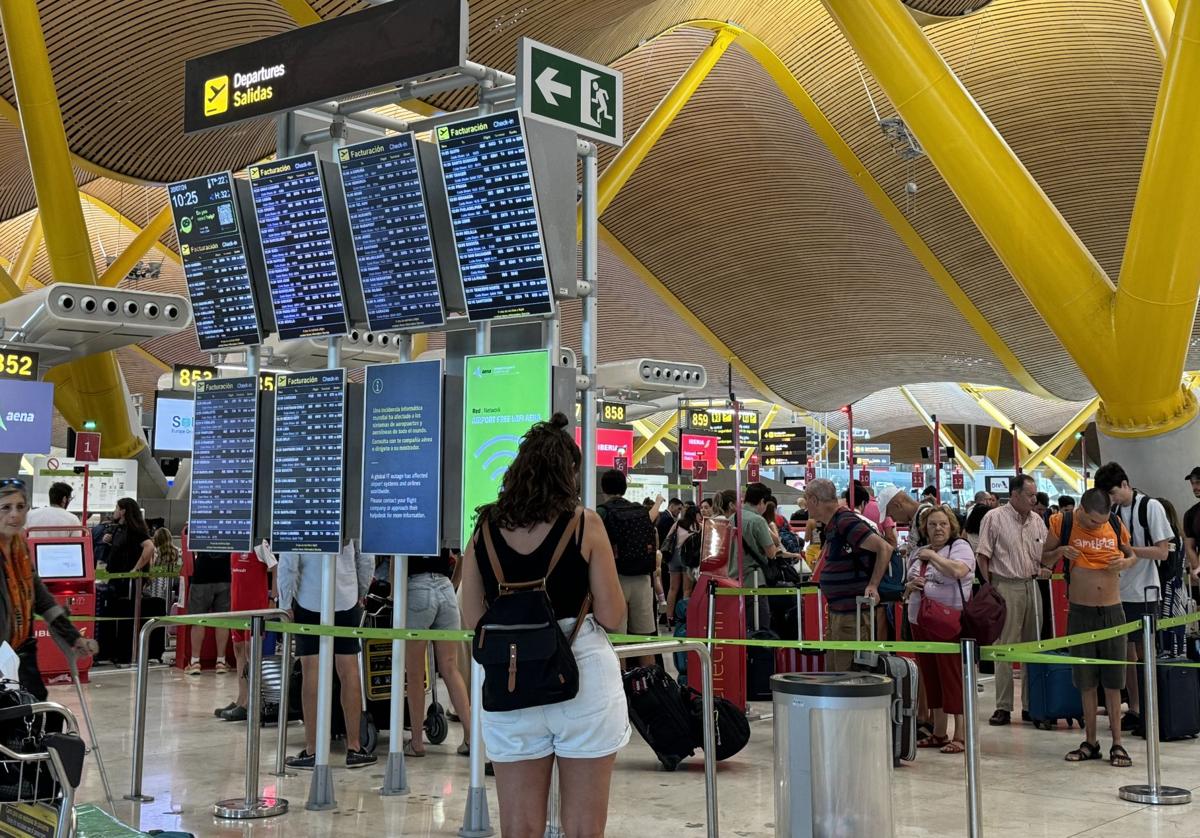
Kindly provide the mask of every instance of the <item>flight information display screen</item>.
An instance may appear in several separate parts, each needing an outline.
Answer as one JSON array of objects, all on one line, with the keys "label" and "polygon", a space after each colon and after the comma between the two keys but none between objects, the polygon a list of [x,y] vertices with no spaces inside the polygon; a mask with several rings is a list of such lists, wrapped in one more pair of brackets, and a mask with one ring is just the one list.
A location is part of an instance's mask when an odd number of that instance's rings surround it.
[{"label": "flight information display screen", "polygon": [[420,170],[412,133],[407,133],[340,148],[338,155],[355,257],[363,289],[369,329],[380,331],[443,326],[445,319]]},{"label": "flight information display screen", "polygon": [[345,370],[337,369],[277,375],[276,380],[274,457],[272,489],[272,547],[275,552],[338,553],[342,545],[345,408]]},{"label": "flight information display screen", "polygon": [[192,445],[192,468],[188,540],[190,550],[226,552],[249,551],[252,547],[258,416],[258,386],[256,377],[204,380],[196,383],[195,410]]},{"label": "flight information display screen", "polygon": [[318,156],[314,153],[251,166],[249,175],[268,281],[279,337],[284,340],[345,334],[348,329],[346,307],[337,262]]},{"label": "flight information display screen", "polygon": [[472,321],[551,314],[553,310],[553,299],[523,123],[518,112],[507,112],[437,127],[436,134],[468,317]]},{"label": "flight information display screen", "polygon": [[200,348],[205,351],[262,343],[263,338],[231,174],[226,171],[168,185],[168,193]]}]

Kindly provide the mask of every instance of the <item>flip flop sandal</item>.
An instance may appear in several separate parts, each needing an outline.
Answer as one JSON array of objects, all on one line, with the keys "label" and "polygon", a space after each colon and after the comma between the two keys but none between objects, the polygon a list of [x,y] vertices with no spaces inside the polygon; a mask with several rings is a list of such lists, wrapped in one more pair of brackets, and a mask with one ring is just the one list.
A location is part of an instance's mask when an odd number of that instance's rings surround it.
[{"label": "flip flop sandal", "polygon": [[1109,763],[1114,767],[1132,767],[1132,761],[1127,751],[1121,745],[1115,744],[1110,748],[1109,755]]},{"label": "flip flop sandal", "polygon": [[426,750],[417,751],[412,745],[411,740],[405,743],[403,750],[405,757],[420,758],[426,756]]},{"label": "flip flop sandal", "polygon": [[931,735],[917,741],[917,747],[925,749],[936,748],[944,748],[950,741],[949,737],[945,736],[939,736]]},{"label": "flip flop sandal", "polygon": [[940,753],[947,754],[962,754],[965,750],[965,742],[955,739],[948,742],[945,746],[940,749]]},{"label": "flip flop sandal", "polygon": [[1097,760],[1101,758],[1101,750],[1098,743],[1094,744],[1084,741],[1078,748],[1065,755],[1065,760],[1069,762],[1079,762]]}]

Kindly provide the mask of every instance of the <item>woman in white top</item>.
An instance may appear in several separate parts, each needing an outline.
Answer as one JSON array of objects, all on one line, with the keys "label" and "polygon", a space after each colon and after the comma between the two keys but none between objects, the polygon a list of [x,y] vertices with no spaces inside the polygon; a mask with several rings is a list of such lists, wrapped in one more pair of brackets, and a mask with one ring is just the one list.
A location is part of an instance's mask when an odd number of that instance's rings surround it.
[{"label": "woman in white top", "polygon": [[[960,611],[971,595],[976,559],[969,543],[958,535],[957,517],[949,506],[943,505],[931,509],[919,519],[919,528],[927,544],[913,556],[908,569],[906,592],[914,640],[948,640],[944,637],[933,638],[918,622],[922,597],[928,597],[940,604]],[[917,654],[922,691],[933,714],[933,733],[918,742],[918,747],[940,749],[942,753],[959,754],[964,751],[963,684],[960,656],[945,654]],[[954,739],[948,737],[948,716],[954,716]]]}]

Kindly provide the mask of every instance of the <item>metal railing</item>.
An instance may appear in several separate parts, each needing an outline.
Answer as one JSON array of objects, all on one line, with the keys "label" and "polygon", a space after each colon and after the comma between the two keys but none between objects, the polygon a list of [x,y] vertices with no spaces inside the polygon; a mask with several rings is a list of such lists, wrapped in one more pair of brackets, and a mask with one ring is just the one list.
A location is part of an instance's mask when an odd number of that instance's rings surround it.
[{"label": "metal railing", "polygon": [[[58,752],[53,747],[49,747],[44,751],[25,753],[14,751],[0,743],[0,754],[4,759],[23,764],[31,764],[43,762],[49,763],[50,771],[55,783],[62,791],[62,796],[54,838],[72,838],[76,833],[76,825],[74,805],[75,792]],[[74,714],[66,707],[58,703],[46,701],[33,703],[27,708],[29,715],[55,713],[65,720],[65,733],[77,736],[79,732],[78,723]]]},{"label": "metal railing", "polygon": [[[154,617],[146,621],[139,634],[139,651],[136,680],[133,741],[131,760],[131,790],[123,799],[139,802],[152,802],[154,797],[142,793],[146,723],[146,712],[149,668],[147,656],[151,631],[165,629],[168,624],[187,626],[192,624],[174,622],[168,623],[167,618]],[[279,710],[280,740],[281,749],[277,757],[277,767],[282,763],[286,741],[285,735],[288,716],[287,697],[287,675],[290,668],[290,643],[284,634],[283,669]],[[205,619],[274,618],[286,622],[288,615],[286,610],[276,608],[230,612],[222,612],[199,615]],[[251,717],[247,721],[253,726],[262,721]],[[247,736],[248,746],[252,737]]]}]

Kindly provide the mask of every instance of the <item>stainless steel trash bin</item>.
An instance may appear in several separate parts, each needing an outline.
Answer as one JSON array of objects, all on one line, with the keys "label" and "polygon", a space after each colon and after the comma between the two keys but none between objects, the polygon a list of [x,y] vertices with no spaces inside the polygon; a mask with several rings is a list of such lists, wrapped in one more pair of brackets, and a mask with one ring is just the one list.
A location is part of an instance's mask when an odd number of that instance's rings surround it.
[{"label": "stainless steel trash bin", "polygon": [[795,673],[773,675],[775,807],[776,837],[781,838],[887,838],[893,835],[892,784],[892,760],[890,738],[891,678],[867,673]]}]

